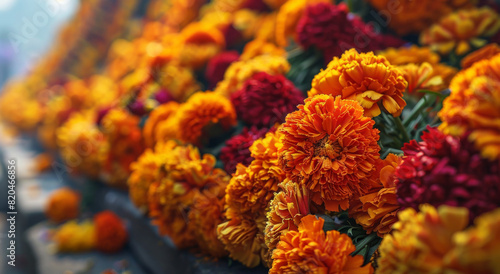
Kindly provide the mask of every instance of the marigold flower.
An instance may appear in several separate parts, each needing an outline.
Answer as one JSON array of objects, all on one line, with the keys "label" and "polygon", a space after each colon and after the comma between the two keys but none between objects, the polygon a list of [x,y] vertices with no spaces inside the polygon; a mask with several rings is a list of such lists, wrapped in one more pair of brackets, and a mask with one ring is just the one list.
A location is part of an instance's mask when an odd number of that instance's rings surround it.
[{"label": "marigold flower", "polygon": [[101,129],[109,145],[109,152],[105,163],[103,169],[102,179],[110,185],[124,187],[130,172],[130,164],[137,159],[144,149],[143,141],[141,131],[139,127],[139,118],[122,109],[112,109],[103,117]]},{"label": "marigold flower", "polygon": [[179,137],[181,141],[197,144],[204,141],[200,139],[204,134],[206,127],[215,124],[221,124],[222,128],[227,129],[236,124],[236,114],[233,106],[230,101],[222,95],[212,92],[198,92],[189,98],[189,99],[185,104],[181,105],[175,117],[178,125],[182,125],[180,128]]},{"label": "marigold flower", "polygon": [[461,232],[456,233],[453,238],[454,247],[447,259],[450,263],[458,268],[465,273],[498,273],[500,270],[498,259],[500,255],[500,231],[498,228],[500,225],[500,208],[493,211],[482,215],[475,219],[475,226]]},{"label": "marigold flower", "polygon": [[470,67],[475,63],[482,60],[489,59],[500,53],[500,47],[497,43],[493,43],[485,46],[471,53],[464,57],[461,61],[461,65],[462,69],[466,69]]},{"label": "marigold flower", "polygon": [[444,82],[441,76],[438,75],[434,76],[431,75],[435,74],[434,70],[431,64],[425,62],[419,65],[411,64],[400,66],[398,67],[402,72],[406,81],[408,82],[407,92],[410,94],[415,94],[419,90],[429,90],[439,92],[447,88],[448,87]]},{"label": "marigold flower", "polygon": [[246,44],[244,48],[241,56],[241,60],[249,60],[256,57],[261,55],[282,56],[286,56],[286,52],[282,47],[278,47],[274,44],[262,39],[254,39]]},{"label": "marigold flower", "polygon": [[443,101],[443,108],[438,112],[439,117],[443,122],[438,128],[446,134],[454,136],[461,136],[470,130],[471,134],[468,137],[481,152],[482,156],[489,159],[498,159],[500,156],[500,126],[498,119],[500,116],[500,53],[488,60],[484,60],[477,62],[469,68],[458,73],[452,81],[450,86],[451,94]]},{"label": "marigold flower", "polygon": [[255,74],[259,72],[265,72],[272,75],[284,75],[290,70],[290,65],[284,56],[261,55],[249,60],[244,60],[233,63],[226,71],[224,76],[224,80],[220,82],[215,89],[214,92],[228,97],[242,87],[245,81],[252,77]]},{"label": "marigold flower", "polygon": [[68,121],[56,130],[57,142],[61,156],[65,163],[69,168],[92,178],[97,178],[101,172],[107,154],[109,149],[109,144],[106,137],[104,136],[95,123],[95,116],[87,112],[74,114]]},{"label": "marigold flower", "polygon": [[[296,39],[299,44],[306,48],[313,46],[322,51],[327,62],[331,61],[333,57],[339,56],[347,49],[353,48],[363,52],[381,49],[390,46],[402,46],[405,42],[394,37],[377,33],[370,27],[364,24],[361,19],[349,13],[348,6],[344,3],[337,5],[330,3],[320,2],[307,6],[302,16],[298,22],[296,31],[297,35]],[[359,42],[361,36],[363,41]]]},{"label": "marigold flower", "polygon": [[80,199],[81,198],[79,193],[69,188],[65,187],[57,190],[52,193],[49,198],[46,205],[45,210],[45,214],[50,221],[57,223],[72,219],[78,217],[79,213]]},{"label": "marigold flower", "polygon": [[231,100],[236,110],[239,117],[245,122],[250,125],[260,127],[270,127],[276,123],[283,123],[286,115],[296,109],[296,106],[302,102],[304,98],[301,91],[295,87],[293,83],[285,78],[283,75],[271,75],[265,72],[260,72],[253,75],[250,79],[246,80],[242,88],[231,95]]},{"label": "marigold flower", "polygon": [[67,222],[53,232],[51,239],[55,242],[56,246],[58,252],[82,252],[92,250],[96,246],[95,231],[95,226],[93,222],[89,221],[85,221],[79,224],[75,219],[71,221]]},{"label": "marigold flower", "polygon": [[408,208],[398,213],[399,220],[393,227],[393,234],[387,234],[383,239],[379,248],[380,256],[377,261],[377,273],[428,273],[432,272],[437,273],[445,273],[452,270],[444,261],[443,259],[453,246],[453,235],[467,226],[469,218],[467,213],[467,209],[457,207],[441,206],[437,209],[427,204],[420,206],[420,212],[417,213],[414,208]]},{"label": "marigold flower", "polygon": [[169,93],[175,100],[179,102],[183,102],[187,100],[192,94],[200,90],[200,86],[197,82],[192,70],[177,65],[172,63],[168,63],[157,67],[153,67],[153,69],[150,73],[154,79],[157,84],[163,88],[169,91]]},{"label": "marigold flower", "polygon": [[247,215],[241,215],[229,208],[226,212],[227,221],[220,224],[217,228],[217,233],[219,238],[229,253],[230,258],[240,261],[244,265],[251,268],[258,266],[261,262],[262,255],[261,254],[264,243],[263,237],[259,237],[260,232],[259,230],[258,223],[265,223],[265,217],[260,215],[258,219],[251,218]]},{"label": "marigold flower", "polygon": [[274,251],[280,239],[280,236],[289,231],[298,231],[298,229],[301,219],[311,213],[309,202],[310,204],[309,190],[303,185],[298,184],[292,181],[286,179],[279,185],[282,190],[275,194],[274,198],[270,203],[269,210],[267,213],[267,222],[265,230],[265,242],[270,251]]},{"label": "marigold flower", "polygon": [[323,229],[324,220],[313,215],[308,215],[302,219],[297,231],[290,231],[283,235],[273,255],[273,264],[270,273],[345,273],[349,272],[364,273],[373,273],[373,269],[371,265],[362,266],[363,262],[363,258],[360,254],[353,257],[350,255],[356,249],[348,235],[334,230],[324,232]]},{"label": "marigold flower", "polygon": [[224,79],[224,74],[227,69],[230,65],[232,63],[240,59],[240,57],[237,51],[227,51],[219,54],[213,57],[208,63],[205,72],[205,76],[209,84],[209,89],[214,88],[217,84],[219,82]]},{"label": "marigold flower", "polygon": [[154,109],[149,115],[145,123],[142,131],[144,140],[147,147],[152,148],[160,140],[156,138],[157,136],[157,132],[160,124],[161,124],[170,117],[173,117],[179,108],[179,104],[173,101],[168,103],[161,105]]},{"label": "marigold flower", "polygon": [[[162,163],[160,176],[161,180],[157,183],[151,183],[148,194],[149,210],[150,216],[154,218],[154,223],[159,226],[160,233],[168,235],[178,248],[183,248],[194,247],[197,245],[195,232],[198,227],[188,221],[188,215],[197,195],[204,190],[210,191],[213,187],[221,187],[221,184],[226,184],[229,180],[229,176],[221,169],[214,168],[216,161],[215,156],[208,154],[200,155],[199,150],[192,146],[172,146],[167,143],[165,147],[161,149],[162,152],[158,154]],[[198,225],[205,221],[197,221]],[[169,142],[175,144],[174,140]]]},{"label": "marigold flower", "polygon": [[296,34],[296,27],[299,20],[302,16],[304,11],[308,5],[323,2],[328,2],[328,0],[288,0],[281,6],[277,14],[276,21],[276,40],[277,44],[283,47],[288,46],[288,37]]},{"label": "marigold flower", "polygon": [[476,48],[484,46],[487,42],[486,38],[490,37],[497,33],[500,29],[500,22],[499,15],[493,10],[488,7],[469,9],[460,10],[446,16],[440,20],[440,22],[435,24],[420,34],[420,43],[424,45],[429,45],[431,49],[437,51],[442,54],[447,54],[453,51],[458,55],[463,55],[471,50],[471,45]]},{"label": "marigold flower", "polygon": [[100,251],[108,253],[113,253],[118,251],[122,249],[125,244],[127,240],[128,236],[125,226],[117,215],[111,211],[107,210],[99,213],[94,216],[93,220],[95,224],[95,238],[96,248]]},{"label": "marigold flower", "polygon": [[400,35],[420,32],[438,20],[443,16],[450,13],[455,10],[461,8],[473,7],[477,1],[473,0],[446,0],[440,1],[424,0],[418,1],[406,0],[395,2],[388,0],[369,0],[370,4],[379,11],[378,18],[386,21],[382,24],[389,24],[390,28]]},{"label": "marigold flower", "polygon": [[381,185],[377,186],[367,194],[354,201],[352,201],[349,210],[349,216],[355,219],[357,223],[363,226],[367,233],[374,231],[381,237],[390,232],[393,224],[397,221],[397,213],[400,207],[396,195],[396,185],[397,179],[395,175],[395,171],[401,161],[401,158],[393,154],[389,154],[383,162],[383,166],[380,170],[380,174],[379,178]]},{"label": "marigold flower", "polygon": [[434,206],[445,205],[466,207],[470,212],[471,220],[482,213],[492,210],[500,206],[500,202],[497,198],[500,194],[500,164],[498,160],[493,162],[482,158],[478,152],[466,138],[458,138],[445,135],[433,127],[422,135],[422,143],[412,140],[403,147],[404,154],[403,161],[396,171],[396,176],[398,177],[397,190],[398,202],[404,208],[408,207],[417,208],[420,204],[427,203]]},{"label": "marigold flower", "polygon": [[327,210],[336,211],[347,209],[351,198],[363,195],[373,183],[372,175],[376,168],[380,148],[377,143],[379,136],[379,131],[373,128],[374,122],[371,118],[363,116],[363,108],[355,101],[342,99],[338,96],[334,98],[330,95],[316,95],[305,100],[305,105],[300,105],[298,110],[288,115],[280,131],[283,135],[281,140],[283,144],[279,151],[279,162],[288,178],[305,185],[311,192],[311,198],[318,206],[324,203]]},{"label": "marigold flower", "polygon": [[222,181],[219,185],[203,191],[196,195],[194,199],[193,205],[189,212],[188,219],[189,225],[194,227],[194,232],[197,243],[202,253],[209,255],[216,258],[221,258],[227,256],[227,252],[224,248],[224,246],[217,236],[217,228],[224,220],[224,202],[225,188],[228,182]]},{"label": "marigold flower", "polygon": [[453,77],[457,72],[456,68],[440,63],[440,56],[432,51],[427,47],[419,47],[415,45],[407,47],[393,48],[389,48],[385,50],[376,52],[377,54],[386,57],[390,64],[395,66],[402,67],[406,65],[414,64],[419,66],[425,63],[429,63],[432,67],[432,72],[430,76],[431,79],[439,75],[442,78],[444,86],[448,87],[450,82]]},{"label": "marigold flower", "polygon": [[219,158],[223,162],[225,171],[229,174],[233,174],[236,170],[236,165],[240,163],[245,166],[247,166],[255,159],[251,155],[249,149],[253,142],[258,139],[264,137],[264,136],[268,130],[266,128],[258,129],[255,126],[249,129],[245,127],[241,133],[230,138],[225,144],[226,144],[221,150]]},{"label": "marigold flower", "polygon": [[330,94],[334,96],[340,95],[344,99],[357,100],[365,110],[363,114],[369,117],[374,117],[379,115],[382,107],[387,112],[396,117],[400,115],[406,103],[402,97],[407,85],[407,83],[402,74],[398,69],[390,64],[384,56],[376,56],[372,52],[359,54],[354,48],[345,52],[340,59],[336,57],[328,64],[327,68],[316,75],[313,80],[311,90],[307,93],[311,97],[317,94]]}]

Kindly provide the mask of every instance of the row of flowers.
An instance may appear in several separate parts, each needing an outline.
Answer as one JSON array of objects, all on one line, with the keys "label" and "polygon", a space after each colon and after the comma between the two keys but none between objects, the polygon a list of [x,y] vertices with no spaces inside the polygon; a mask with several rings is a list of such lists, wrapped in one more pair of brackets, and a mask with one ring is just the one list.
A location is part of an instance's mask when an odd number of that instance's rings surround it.
[{"label": "row of flowers", "polygon": [[[500,254],[500,236],[495,228],[500,222],[500,59],[500,19],[493,4],[483,1],[396,1],[372,0],[334,4],[325,0],[211,1],[173,1],[160,16],[151,14],[134,37],[114,40],[101,71],[91,76],[48,76],[33,72],[23,81],[10,83],[0,101],[2,119],[16,130],[34,130],[47,148],[57,149],[69,170],[129,190],[131,202],[151,218],[162,234],[168,235],[176,245],[215,258],[229,257],[249,267],[264,265],[273,273],[318,272],[418,272],[497,273],[500,268],[495,260]],[[385,15],[387,28],[382,32],[367,18]],[[152,1],[151,10],[161,6],[158,1]],[[7,115],[15,105],[17,116]]]}]

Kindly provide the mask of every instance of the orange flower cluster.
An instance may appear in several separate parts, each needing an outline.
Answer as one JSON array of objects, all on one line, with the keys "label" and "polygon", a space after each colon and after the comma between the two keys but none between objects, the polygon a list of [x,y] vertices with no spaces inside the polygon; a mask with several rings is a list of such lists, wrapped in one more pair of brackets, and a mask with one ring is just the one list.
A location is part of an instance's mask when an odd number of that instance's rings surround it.
[{"label": "orange flower cluster", "polygon": [[299,105],[299,110],[289,114],[286,118],[286,122],[280,130],[283,135],[281,139],[283,145],[279,150],[279,162],[289,179],[305,185],[311,192],[312,201],[319,205],[324,203],[326,210],[337,211],[349,208],[349,199],[363,195],[374,183],[374,176],[379,155],[380,148],[377,143],[379,139],[379,131],[373,128],[374,122],[371,118],[363,116],[363,109],[358,102],[322,94],[307,98],[304,105]]},{"label": "orange flower cluster", "polygon": [[393,154],[389,154],[383,161],[383,166],[380,170],[380,178],[379,178],[381,185],[378,185],[369,191],[369,193],[353,201],[349,210],[349,216],[355,219],[357,223],[363,226],[367,233],[371,233],[373,231],[377,232],[379,238],[392,231],[392,225],[398,220],[397,215],[400,207],[397,201],[396,190],[396,184],[397,180],[395,176],[395,171],[401,162],[401,158]]},{"label": "orange flower cluster", "polygon": [[[219,239],[224,243],[226,250],[228,250],[231,258],[241,261],[245,265],[249,267],[254,267],[260,264],[261,260],[265,262],[269,258],[267,248],[264,242],[264,231],[266,224],[266,218],[265,213],[274,194],[278,189],[278,184],[284,180],[284,172],[278,167],[278,151],[282,145],[279,140],[281,135],[279,131],[267,133],[263,139],[259,139],[254,142],[250,148],[251,155],[254,159],[248,167],[238,164],[237,169],[226,189],[226,198],[227,208],[226,213],[227,221],[219,225],[218,230]],[[242,231],[250,236],[240,239]]]},{"label": "orange flower cluster", "polygon": [[500,123],[498,122],[500,115],[500,77],[498,72],[500,71],[500,53],[490,59],[479,61],[474,64],[469,68],[458,73],[452,81],[450,87],[451,95],[444,100],[443,107],[438,114],[443,123],[438,128],[446,134],[454,136],[461,136],[466,132],[471,131],[469,138],[481,152],[482,157],[493,159],[498,159],[500,156]]},{"label": "orange flower cluster", "polygon": [[335,96],[341,96],[342,99],[357,100],[365,110],[364,115],[371,117],[378,116],[381,112],[381,108],[396,117],[400,115],[406,103],[402,97],[407,85],[403,75],[398,69],[390,64],[384,56],[375,56],[372,52],[359,54],[354,48],[345,52],[341,58],[336,57],[328,64],[327,68],[316,75],[313,80],[311,90],[307,93],[311,97],[318,94],[327,94]]},{"label": "orange flower cluster", "polygon": [[471,50],[471,46],[477,48],[484,46],[487,42],[486,38],[490,37],[497,33],[500,29],[500,19],[498,14],[493,10],[488,7],[469,9],[460,10],[454,13],[448,15],[425,31],[420,34],[420,43],[424,45],[429,45],[431,49],[437,51],[442,54],[447,54],[454,51],[457,55],[463,55],[467,53]]},{"label": "orange flower cluster", "polygon": [[370,4],[379,11],[380,20],[386,20],[386,23],[395,31],[400,35],[403,35],[411,33],[417,33],[423,30],[444,16],[450,13],[456,9],[470,7],[475,4],[476,0],[442,0],[438,1],[428,0],[415,1],[409,0],[398,1],[384,0],[369,0]]},{"label": "orange flower cluster", "polygon": [[57,223],[69,220],[75,218],[79,215],[80,209],[80,197],[79,193],[70,189],[70,188],[65,187],[57,190],[52,193],[49,198],[46,205],[45,210],[45,214],[50,221]]},{"label": "orange flower cluster", "polygon": [[323,229],[324,220],[321,218],[317,219],[314,215],[309,215],[304,217],[297,231],[290,231],[283,235],[279,244],[276,250],[273,254],[273,264],[270,273],[373,273],[373,267],[369,264],[362,267],[363,261],[363,257],[359,255],[352,257],[350,254],[355,251],[355,247],[349,237],[345,234],[341,234],[337,231],[333,230],[325,233]]},{"label": "orange flower cluster", "polygon": [[161,233],[168,235],[179,248],[198,247],[207,254],[221,256],[225,255],[222,245],[218,244],[215,231],[217,225],[221,222],[223,217],[222,210],[224,199],[224,190],[230,177],[222,170],[214,167],[216,161],[213,155],[206,154],[201,156],[198,150],[191,146],[177,146],[174,141],[169,141],[161,148],[157,148],[157,155],[160,165],[157,172],[157,178],[152,182],[145,181],[144,188],[149,183],[148,195],[149,213],[154,220],[154,224],[158,225]]}]

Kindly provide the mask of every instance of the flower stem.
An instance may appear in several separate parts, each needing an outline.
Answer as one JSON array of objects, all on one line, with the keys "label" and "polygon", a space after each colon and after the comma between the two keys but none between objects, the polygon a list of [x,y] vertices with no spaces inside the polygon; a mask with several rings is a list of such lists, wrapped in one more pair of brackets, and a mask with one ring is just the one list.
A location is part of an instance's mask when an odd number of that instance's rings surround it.
[{"label": "flower stem", "polygon": [[410,138],[408,133],[403,125],[401,120],[400,117],[393,117],[393,121],[394,121],[397,127],[401,132],[403,136],[403,142],[406,143],[410,141]]}]

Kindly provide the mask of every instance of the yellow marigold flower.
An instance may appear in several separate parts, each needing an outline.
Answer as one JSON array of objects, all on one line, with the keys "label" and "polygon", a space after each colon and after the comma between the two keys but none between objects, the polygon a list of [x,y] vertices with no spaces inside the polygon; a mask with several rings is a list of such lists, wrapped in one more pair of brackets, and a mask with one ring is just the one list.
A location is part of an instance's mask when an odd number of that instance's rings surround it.
[{"label": "yellow marigold flower", "polygon": [[453,51],[458,55],[462,55],[470,51],[472,46],[478,48],[484,46],[487,42],[485,38],[490,37],[497,33],[500,29],[500,17],[496,12],[488,7],[469,9],[460,10],[448,15],[440,20],[440,22],[435,24],[420,34],[420,43],[424,45],[429,45],[432,50],[437,51],[442,54],[447,54]]},{"label": "yellow marigold flower", "polygon": [[199,92],[191,96],[187,102],[181,105],[175,117],[179,131],[178,136],[181,141],[197,144],[204,141],[200,138],[206,135],[207,126],[211,126],[218,123],[223,129],[227,129],[236,124],[236,114],[233,106],[230,100],[219,94],[212,92]]},{"label": "yellow marigold flower", "polygon": [[267,213],[267,222],[265,230],[265,242],[271,253],[276,247],[280,239],[280,236],[289,231],[297,231],[300,223],[301,219],[311,213],[309,203],[310,203],[309,190],[303,185],[298,184],[285,178],[285,181],[280,184],[282,190],[278,192],[270,203],[269,210]]},{"label": "yellow marigold flower", "polygon": [[283,145],[279,150],[279,162],[288,178],[306,186],[311,192],[311,198],[318,205],[325,204],[326,209],[332,211],[338,211],[349,208],[349,199],[365,194],[373,183],[373,176],[379,156],[380,148],[377,143],[379,139],[379,131],[373,128],[374,122],[371,118],[363,116],[363,109],[357,101],[340,99],[340,95],[334,98],[330,95],[321,94],[305,99],[305,105],[298,105],[299,110],[289,114],[280,130],[283,134],[281,141]]},{"label": "yellow marigold flower", "polygon": [[89,221],[85,221],[79,224],[74,220],[65,223],[65,224],[58,228],[53,232],[52,239],[55,243],[58,252],[82,252],[92,250],[96,246],[95,239],[95,228],[93,222]]},{"label": "yellow marigold flower", "polygon": [[170,117],[174,116],[179,107],[179,103],[172,101],[165,104],[159,106],[152,111],[149,115],[145,123],[142,131],[146,146],[152,148],[160,140],[156,139],[159,126],[161,124],[165,121]]},{"label": "yellow marigold flower", "polygon": [[468,212],[467,208],[461,208],[445,206],[441,206],[437,209],[432,206],[426,204],[420,206],[420,212],[417,213],[413,208],[408,208],[398,213],[399,220],[393,227],[393,232],[385,236],[379,248],[380,256],[377,262],[378,266],[377,273],[444,273],[451,270],[445,263],[443,259],[453,246],[452,238],[455,233],[462,230],[467,226],[469,221]]},{"label": "yellow marigold flower", "polygon": [[411,33],[418,33],[437,21],[443,16],[459,8],[473,7],[477,1],[473,0],[438,0],[440,1],[424,0],[417,1],[409,0],[396,1],[388,0],[369,0],[370,4],[379,11],[377,22],[384,25],[387,24],[400,35],[403,35]]},{"label": "yellow marigold flower", "polygon": [[339,95],[344,99],[357,100],[365,110],[364,115],[371,117],[378,116],[381,112],[381,106],[387,112],[396,117],[400,115],[406,103],[402,97],[407,85],[407,83],[402,74],[398,69],[390,64],[385,57],[373,55],[373,52],[359,54],[354,48],[345,52],[341,58],[336,57],[328,64],[327,68],[316,75],[312,82],[312,88],[308,93],[309,97],[319,94],[329,94],[335,96]]},{"label": "yellow marigold flower", "polygon": [[391,48],[376,53],[383,56],[388,60],[390,64],[396,66],[401,70],[408,85],[407,91],[410,93],[418,89],[432,90],[438,92],[447,88],[453,76],[456,74],[457,70],[454,68],[440,63],[440,56],[426,47],[418,47],[414,45],[409,47]]},{"label": "yellow marigold flower", "polygon": [[[31,95],[28,88],[24,82],[14,81],[6,84],[0,96],[0,119],[8,124],[12,125],[23,131],[33,130],[40,121],[42,120],[44,111],[38,100]],[[43,86],[39,87],[43,89]],[[15,115],[11,114],[15,113]]]},{"label": "yellow marigold flower", "polygon": [[240,57],[240,60],[245,60],[243,61],[249,60],[257,56],[263,55],[280,56],[286,56],[286,51],[282,48],[278,47],[274,44],[261,39],[256,39],[246,44]]},{"label": "yellow marigold flower", "polygon": [[327,0],[288,0],[280,7],[276,17],[275,38],[278,45],[284,47],[288,46],[288,38],[296,33],[296,28],[297,24],[303,13],[306,7],[315,3],[326,2],[330,2]]},{"label": "yellow marigold flower", "polygon": [[76,172],[83,174],[92,178],[97,178],[102,170],[106,156],[109,150],[109,144],[106,138],[99,129],[96,124],[96,118],[94,113],[83,112],[74,114],[71,118],[60,127],[56,131],[58,149],[67,167]]},{"label": "yellow marigold flower", "polygon": [[107,58],[107,64],[105,67],[106,74],[110,76],[113,79],[119,79],[134,69],[138,62],[138,50],[134,46],[133,42],[122,39],[117,39],[111,44]]},{"label": "yellow marigold flower", "polygon": [[277,247],[272,256],[273,263],[269,273],[373,273],[373,269],[371,265],[362,266],[364,258],[360,255],[352,256],[350,255],[356,248],[347,234],[342,234],[338,231],[332,230],[325,233],[323,229],[324,220],[313,215],[308,215],[302,219],[297,231],[290,231],[283,235]]},{"label": "yellow marigold flower", "polygon": [[141,131],[139,127],[139,118],[122,109],[112,109],[103,117],[101,130],[106,138],[109,145],[109,151],[103,169],[102,179],[109,184],[114,186],[125,187],[130,171],[130,164],[135,161],[144,150],[144,146]]},{"label": "yellow marigold flower", "polygon": [[214,92],[228,97],[233,93],[242,87],[244,82],[258,72],[265,72],[272,75],[276,75],[279,74],[284,75],[290,70],[290,65],[284,56],[279,56],[261,55],[249,60],[242,60],[231,64],[224,74],[224,80],[220,82],[215,89]]},{"label": "yellow marigold flower", "polygon": [[168,64],[159,67],[153,70],[153,76],[156,81],[161,87],[165,88],[174,99],[179,102],[183,102],[187,100],[191,95],[200,90],[200,85],[197,83],[192,70],[176,65],[172,63],[166,63]]},{"label": "yellow marigold flower", "polygon": [[388,233],[392,230],[392,226],[397,220],[397,213],[400,207],[397,201],[396,190],[396,184],[395,171],[402,159],[394,154],[390,154],[382,161],[382,165],[379,176],[380,184],[372,189],[369,193],[351,202],[349,210],[349,216],[355,219],[357,223],[363,226],[367,233],[374,231],[381,237]]},{"label": "yellow marigold flower", "polygon": [[495,210],[484,214],[476,218],[474,222],[475,226],[464,231],[456,233],[453,238],[455,246],[448,258],[449,262],[465,273],[500,273],[500,263],[498,259],[500,256],[500,230],[498,229],[500,225],[500,209]]},{"label": "yellow marigold flower", "polygon": [[489,159],[498,159],[500,156],[500,123],[499,119],[500,115],[500,54],[496,54],[492,59],[476,62],[473,66],[458,73],[452,81],[450,86],[451,94],[444,100],[442,109],[438,114],[443,123],[438,128],[446,134],[454,136],[461,136],[466,132],[471,131],[469,138],[481,152],[482,156]]},{"label": "yellow marigold flower", "polygon": [[482,60],[487,59],[489,59],[500,53],[500,47],[497,43],[493,43],[485,46],[471,53],[464,57],[461,61],[461,65],[462,69],[466,69],[470,67],[475,63]]},{"label": "yellow marigold flower", "polygon": [[264,242],[262,235],[262,229],[259,229],[259,223],[265,224],[266,219],[265,216],[260,216],[256,219],[247,215],[241,215],[228,208],[226,212],[227,221],[220,224],[217,228],[217,233],[219,238],[223,243],[231,258],[239,261],[244,265],[251,268],[258,266],[261,262]]}]

